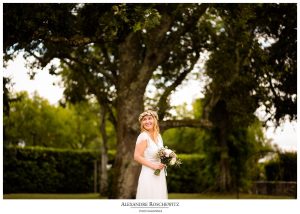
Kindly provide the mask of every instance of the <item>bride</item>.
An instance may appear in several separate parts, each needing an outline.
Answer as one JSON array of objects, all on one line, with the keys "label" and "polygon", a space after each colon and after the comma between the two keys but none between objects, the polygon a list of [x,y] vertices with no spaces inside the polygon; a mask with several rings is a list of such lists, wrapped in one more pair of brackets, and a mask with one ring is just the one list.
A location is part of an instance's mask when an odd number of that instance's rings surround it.
[{"label": "bride", "polygon": [[[156,155],[159,149],[163,147],[163,141],[161,136],[159,132],[158,120],[158,116],[156,112],[151,110],[148,110],[139,115],[139,119],[141,131],[137,139],[134,154],[134,160],[141,164],[142,168],[139,177],[137,190],[136,199],[168,199],[167,186],[165,172],[163,169],[165,166],[161,163],[159,158]],[[160,169],[161,171],[159,175],[155,175],[154,172],[156,169]]]}]

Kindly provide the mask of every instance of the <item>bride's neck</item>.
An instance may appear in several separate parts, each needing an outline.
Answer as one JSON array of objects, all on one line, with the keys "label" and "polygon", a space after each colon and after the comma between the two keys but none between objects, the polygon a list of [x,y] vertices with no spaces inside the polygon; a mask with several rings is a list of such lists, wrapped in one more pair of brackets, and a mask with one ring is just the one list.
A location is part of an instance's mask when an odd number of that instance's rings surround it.
[{"label": "bride's neck", "polygon": [[157,142],[157,136],[154,135],[154,131],[148,131],[148,132],[150,136],[154,142]]},{"label": "bride's neck", "polygon": [[149,134],[154,135],[154,131],[152,130],[147,130]]}]

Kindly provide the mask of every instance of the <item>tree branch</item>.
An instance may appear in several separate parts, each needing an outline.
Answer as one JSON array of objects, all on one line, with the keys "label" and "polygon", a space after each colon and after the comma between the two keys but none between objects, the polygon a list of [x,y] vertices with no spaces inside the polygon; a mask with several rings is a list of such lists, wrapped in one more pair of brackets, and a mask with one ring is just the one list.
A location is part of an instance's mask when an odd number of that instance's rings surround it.
[{"label": "tree branch", "polygon": [[106,60],[112,73],[112,78],[116,79],[117,77],[117,71],[116,73],[117,68],[117,64],[116,62],[112,63],[110,59],[109,52],[108,54],[108,49],[106,48],[104,43],[99,44],[100,47],[104,56],[104,57]]},{"label": "tree branch", "polygon": [[213,127],[213,125],[210,121],[202,119],[201,120],[185,119],[183,120],[172,120],[160,121],[159,124],[161,131],[162,132],[163,132],[168,129],[173,128],[183,127],[187,127],[202,128],[209,129]]},{"label": "tree branch", "polygon": [[90,81],[90,80],[86,75],[81,69],[78,69],[64,59],[61,60],[68,65],[73,70],[81,73],[84,79],[84,80],[88,87],[91,92],[95,95],[98,102],[100,106],[104,107],[108,112],[109,114],[109,119],[112,123],[114,126],[115,130],[117,130],[117,121],[113,113],[112,108],[112,102],[109,101],[108,96],[106,92],[97,90],[97,88],[94,84],[94,83]]},{"label": "tree branch", "polygon": [[157,106],[158,106],[159,110],[158,115],[159,113],[159,118],[163,119],[166,113],[167,107],[167,99],[172,92],[173,91],[177,88],[176,87],[180,85],[186,77],[191,71],[196,63],[199,57],[199,53],[197,52],[195,57],[193,59],[189,68],[185,68],[183,72],[179,74],[176,80],[168,87],[166,89],[160,98],[160,99]]},{"label": "tree branch", "polygon": [[[92,66],[97,64],[95,63],[89,63],[78,60],[78,58],[73,57],[69,56],[67,57],[65,57],[81,65],[86,66]],[[102,74],[108,79],[110,80],[112,84],[116,84],[114,76],[102,69],[100,71],[101,75]],[[98,67],[97,70],[99,70]]]},{"label": "tree branch", "polygon": [[47,36],[45,37],[45,41],[52,43],[63,43],[65,45],[76,47],[86,45],[90,43],[94,42],[91,38],[82,36],[77,34],[69,38],[63,37]]}]

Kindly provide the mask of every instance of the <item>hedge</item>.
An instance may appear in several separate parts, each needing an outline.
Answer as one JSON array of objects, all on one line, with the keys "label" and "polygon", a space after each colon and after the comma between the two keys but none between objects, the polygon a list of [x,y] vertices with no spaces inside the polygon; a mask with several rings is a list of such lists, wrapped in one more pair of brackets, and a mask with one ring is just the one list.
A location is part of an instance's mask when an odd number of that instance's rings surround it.
[{"label": "hedge", "polygon": [[[29,148],[11,147],[4,147],[3,154],[4,154],[3,163],[3,190],[4,194],[13,193],[86,193],[94,191],[94,161],[99,159],[99,154],[92,151],[80,151],[56,149],[33,147]],[[200,155],[179,155],[183,163],[180,167],[168,167],[167,171],[168,173],[167,177],[168,189],[169,192],[180,192],[184,193],[201,192],[207,188],[207,179],[205,179],[203,162],[204,157]],[[109,162],[113,163],[115,151],[109,151]]]},{"label": "hedge", "polygon": [[171,193],[173,192],[178,193],[199,193],[205,191],[209,186],[208,180],[206,179],[204,167],[204,156],[196,154],[179,154],[178,156],[182,161],[181,167],[167,167],[167,178],[168,192]]},{"label": "hedge", "polygon": [[94,160],[96,160],[96,153],[84,151],[78,151],[57,149],[41,148],[33,147],[29,148],[11,147],[9,148],[4,148],[3,152],[4,156],[3,161],[3,189],[4,193],[21,193],[25,192],[32,193],[78,193],[93,192],[93,185],[94,180],[93,176],[94,164]]}]

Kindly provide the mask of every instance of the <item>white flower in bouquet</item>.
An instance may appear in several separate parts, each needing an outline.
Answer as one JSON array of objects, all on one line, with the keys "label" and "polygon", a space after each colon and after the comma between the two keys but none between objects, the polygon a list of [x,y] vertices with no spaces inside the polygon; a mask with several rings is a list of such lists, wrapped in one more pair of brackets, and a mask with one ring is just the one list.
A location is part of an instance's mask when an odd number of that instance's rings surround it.
[{"label": "white flower in bouquet", "polygon": [[176,162],[176,158],[175,157],[171,159],[170,164],[170,165],[174,165]]},{"label": "white flower in bouquet", "polygon": [[165,149],[164,152],[164,153],[166,157],[170,157],[170,156],[173,152],[173,151],[169,149]]}]

